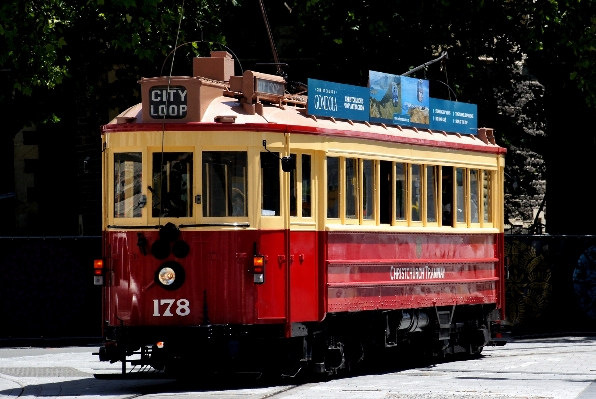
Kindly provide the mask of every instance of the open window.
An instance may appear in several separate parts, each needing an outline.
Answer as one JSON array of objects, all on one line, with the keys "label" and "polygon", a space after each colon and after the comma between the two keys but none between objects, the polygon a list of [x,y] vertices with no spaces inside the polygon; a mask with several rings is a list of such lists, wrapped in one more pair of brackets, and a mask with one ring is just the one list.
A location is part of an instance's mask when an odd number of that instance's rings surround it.
[{"label": "open window", "polygon": [[441,169],[442,175],[442,185],[441,183],[442,191],[441,200],[442,202],[441,206],[442,210],[442,226],[447,226],[454,227],[454,167],[447,167],[443,166]]},{"label": "open window", "polygon": [[203,217],[244,217],[248,216],[247,205],[247,152],[237,151],[204,151],[202,155],[203,171],[202,169]]},{"label": "open window", "polygon": [[260,152],[261,174],[261,216],[280,216],[280,166],[279,153],[275,152]]}]

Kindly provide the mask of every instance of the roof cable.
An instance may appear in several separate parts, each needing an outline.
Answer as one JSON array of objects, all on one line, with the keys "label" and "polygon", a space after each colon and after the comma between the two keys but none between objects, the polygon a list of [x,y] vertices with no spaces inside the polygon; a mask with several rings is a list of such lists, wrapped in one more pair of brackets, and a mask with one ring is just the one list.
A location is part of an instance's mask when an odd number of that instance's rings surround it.
[{"label": "roof cable", "polygon": [[[166,96],[165,113],[164,111],[162,126],[161,149],[161,157],[158,190],[160,201],[160,207],[158,221],[158,225],[161,226],[161,219],[163,211],[163,204],[164,196],[162,191],[163,183],[164,155],[165,127],[165,120],[168,113],[168,106],[169,96]],[[178,47],[178,42],[185,2],[185,0],[182,0],[182,5],[180,11],[180,15],[175,42],[169,76],[168,75],[167,93],[169,93],[175,57],[176,50]]]}]

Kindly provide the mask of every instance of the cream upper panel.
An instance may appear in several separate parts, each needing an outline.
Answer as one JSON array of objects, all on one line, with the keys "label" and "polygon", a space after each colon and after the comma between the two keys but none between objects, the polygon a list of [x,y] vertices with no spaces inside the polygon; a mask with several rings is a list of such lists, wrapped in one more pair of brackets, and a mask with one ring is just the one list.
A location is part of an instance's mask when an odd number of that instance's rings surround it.
[{"label": "cream upper panel", "polygon": [[[466,151],[423,146],[338,137],[321,136],[294,133],[289,136],[290,151],[322,151],[329,156],[338,156],[352,158],[365,158],[412,163],[437,164],[479,168],[493,170],[497,169],[497,154]],[[158,150],[157,145],[161,144],[163,135],[163,143],[166,148],[190,147],[207,148],[211,150],[228,150],[235,148],[262,147],[262,141],[267,139],[267,147],[272,150],[282,150],[284,146],[284,135],[276,132],[245,131],[247,132],[226,131],[224,124],[221,131],[190,131],[186,132],[164,131],[136,131],[123,134],[107,134],[105,139],[107,147],[123,149],[129,148],[148,147]]]}]

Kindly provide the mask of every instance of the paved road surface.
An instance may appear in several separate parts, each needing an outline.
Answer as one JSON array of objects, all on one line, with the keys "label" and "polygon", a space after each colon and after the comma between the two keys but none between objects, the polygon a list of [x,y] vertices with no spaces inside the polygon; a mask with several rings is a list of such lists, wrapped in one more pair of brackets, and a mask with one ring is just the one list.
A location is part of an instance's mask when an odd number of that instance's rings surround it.
[{"label": "paved road surface", "polygon": [[341,378],[319,383],[296,383],[293,379],[262,383],[249,376],[236,376],[220,382],[182,383],[161,378],[129,379],[95,379],[94,374],[118,374],[121,365],[100,362],[91,354],[96,348],[79,347],[71,348],[0,348],[0,398],[60,397],[89,399],[132,398],[142,396],[147,399],[175,398],[259,399],[270,398],[299,399],[306,398],[329,399],[570,399],[596,399],[596,337],[565,337],[560,338],[512,341],[505,347],[486,348],[482,358],[449,362]]}]

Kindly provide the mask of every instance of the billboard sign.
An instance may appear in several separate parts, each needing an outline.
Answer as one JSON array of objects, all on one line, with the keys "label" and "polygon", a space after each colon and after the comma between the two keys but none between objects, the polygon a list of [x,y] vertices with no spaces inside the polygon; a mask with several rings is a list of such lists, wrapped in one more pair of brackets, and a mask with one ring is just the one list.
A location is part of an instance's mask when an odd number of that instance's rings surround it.
[{"label": "billboard sign", "polygon": [[467,134],[477,134],[477,106],[478,105],[430,98],[430,129]]},{"label": "billboard sign", "polygon": [[369,102],[368,98],[369,92],[369,88],[312,79],[308,78],[308,100],[307,111],[309,115],[328,117],[358,121],[368,121],[369,117]]},{"label": "billboard sign", "polygon": [[370,122],[390,124],[428,128],[430,120],[429,109],[429,82],[425,80],[373,71],[369,71],[370,107]]}]

